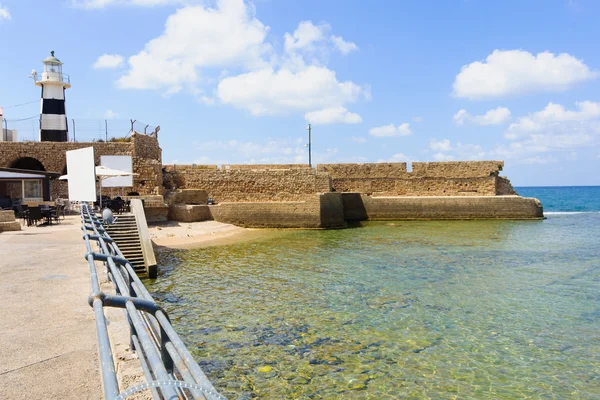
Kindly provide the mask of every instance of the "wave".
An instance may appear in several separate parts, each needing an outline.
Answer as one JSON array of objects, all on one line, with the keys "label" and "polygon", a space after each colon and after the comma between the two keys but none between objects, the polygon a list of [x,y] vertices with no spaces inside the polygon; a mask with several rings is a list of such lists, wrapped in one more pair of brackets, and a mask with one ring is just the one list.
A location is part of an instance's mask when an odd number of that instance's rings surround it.
[{"label": "wave", "polygon": [[583,214],[591,214],[600,213],[600,211],[559,211],[555,212],[544,212],[544,215],[564,215]]}]

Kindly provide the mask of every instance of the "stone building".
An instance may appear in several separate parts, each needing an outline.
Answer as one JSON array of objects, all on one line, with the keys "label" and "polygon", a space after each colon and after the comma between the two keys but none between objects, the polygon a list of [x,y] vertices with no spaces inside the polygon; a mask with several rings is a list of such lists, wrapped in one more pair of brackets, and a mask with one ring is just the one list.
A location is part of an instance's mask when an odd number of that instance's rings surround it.
[{"label": "stone building", "polygon": [[[95,151],[96,165],[99,165],[100,157],[104,155],[128,155],[132,157],[133,171],[137,175],[133,177],[133,188],[128,190],[144,195],[157,194],[162,194],[162,153],[156,137],[135,132],[128,141],[118,142],[93,142],[89,143],[61,142],[0,142],[0,168],[10,168],[19,170],[53,172],[62,175],[67,174],[66,157],[66,151],[89,147],[94,147]],[[66,198],[68,193],[68,181],[51,180],[48,192],[49,196],[43,200],[53,200],[57,198]],[[0,186],[0,191],[4,187],[5,193],[0,192],[0,197],[7,195],[7,187],[6,183],[11,181],[5,178],[5,185]]]}]

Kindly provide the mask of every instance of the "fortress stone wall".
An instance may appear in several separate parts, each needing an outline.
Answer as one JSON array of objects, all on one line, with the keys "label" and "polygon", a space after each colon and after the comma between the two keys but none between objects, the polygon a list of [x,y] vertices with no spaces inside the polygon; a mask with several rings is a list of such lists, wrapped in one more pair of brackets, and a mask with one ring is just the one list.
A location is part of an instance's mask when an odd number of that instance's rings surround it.
[{"label": "fortress stone wall", "polygon": [[[91,142],[86,143],[62,142],[0,142],[0,167],[11,168],[18,168],[23,162],[36,165],[36,169],[67,174],[66,161],[66,151],[89,147],[94,147],[95,151],[96,164],[100,165],[100,156],[105,155],[131,155],[133,162],[133,171],[139,175],[133,177],[134,185],[131,191],[135,191],[141,194],[157,194],[162,192],[162,152],[156,138],[140,134],[133,134],[130,142]],[[68,182],[55,180],[52,184],[52,198],[67,197],[68,189]]]},{"label": "fortress stone wall", "polygon": [[412,163],[412,172],[407,171],[407,163],[343,164],[321,164],[317,166],[317,172],[330,174],[332,181],[332,187],[338,192],[356,192],[384,196],[491,196],[516,194],[506,178],[498,176],[504,165],[503,161],[459,161],[457,162],[418,162]]},{"label": "fortress stone wall", "polygon": [[331,191],[331,182],[329,174],[316,172],[313,168],[296,168],[288,165],[283,168],[273,169],[251,168],[256,166],[221,166],[223,167],[200,165],[166,165],[164,169],[164,185],[166,189],[197,189],[206,191],[211,198],[217,203],[228,202],[264,202],[303,201],[312,199],[316,193],[325,193]]},{"label": "fortress stone wall", "polygon": [[507,178],[498,176],[503,167],[503,161],[471,161],[469,162],[416,162],[412,164],[412,171],[408,172],[406,163],[327,164],[319,164],[315,170],[304,164],[262,165],[226,165],[219,167],[215,165],[171,165],[165,166],[164,182],[167,189],[197,189],[204,190],[217,202],[238,202],[301,201],[311,198],[314,193],[339,192],[355,192],[378,196],[491,196],[516,194]]},{"label": "fortress stone wall", "polygon": [[[405,219],[535,219],[543,217],[543,210],[538,200],[522,198],[516,195],[508,178],[498,176],[503,166],[503,161],[413,163],[410,173],[405,163],[323,164],[314,169],[303,165],[227,165],[219,167],[212,165],[172,165],[164,167],[164,186],[171,192],[167,195],[172,219],[188,222],[209,219],[249,227],[336,228],[345,226],[346,221]],[[199,204],[198,200],[207,194],[218,204],[210,206]]]}]

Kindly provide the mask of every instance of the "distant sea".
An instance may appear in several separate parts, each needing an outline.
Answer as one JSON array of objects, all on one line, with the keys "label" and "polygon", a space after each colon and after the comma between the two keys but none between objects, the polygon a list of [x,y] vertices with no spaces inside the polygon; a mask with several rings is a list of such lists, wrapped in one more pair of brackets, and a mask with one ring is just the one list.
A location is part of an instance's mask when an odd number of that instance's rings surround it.
[{"label": "distant sea", "polygon": [[600,186],[562,186],[560,187],[516,187],[515,189],[522,197],[533,197],[537,198],[542,202],[545,213],[572,212],[600,212]]},{"label": "distant sea", "polygon": [[600,394],[600,187],[517,187],[520,195],[541,199],[547,219],[534,221],[407,221],[369,222],[353,229],[322,231],[276,231],[262,240],[194,250],[162,252],[159,259],[161,267],[159,279],[147,285],[169,312],[175,326],[210,379],[227,398],[398,399],[408,398],[465,399],[561,398],[594,399]]}]

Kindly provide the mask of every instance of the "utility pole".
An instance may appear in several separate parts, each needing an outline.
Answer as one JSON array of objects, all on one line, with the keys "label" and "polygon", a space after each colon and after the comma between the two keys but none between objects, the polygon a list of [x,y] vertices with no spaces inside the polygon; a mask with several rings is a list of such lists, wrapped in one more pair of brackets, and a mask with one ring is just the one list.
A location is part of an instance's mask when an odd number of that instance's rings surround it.
[{"label": "utility pole", "polygon": [[75,121],[76,120],[72,119],[73,133],[73,142],[76,142],[76,136]]},{"label": "utility pole", "polygon": [[107,121],[105,118],[105,141],[108,142],[108,138],[107,125]]},{"label": "utility pole", "polygon": [[308,132],[308,149],[309,163],[309,167],[312,167],[311,156],[311,124],[309,123],[307,128]]}]

